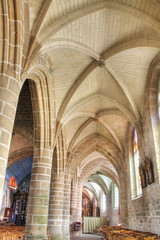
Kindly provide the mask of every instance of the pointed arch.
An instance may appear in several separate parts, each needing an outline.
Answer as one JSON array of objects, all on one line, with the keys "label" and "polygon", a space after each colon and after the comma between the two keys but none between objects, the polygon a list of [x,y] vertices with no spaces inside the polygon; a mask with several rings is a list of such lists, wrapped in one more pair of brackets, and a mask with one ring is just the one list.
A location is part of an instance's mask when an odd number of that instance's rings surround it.
[{"label": "pointed arch", "polygon": [[[98,152],[107,159],[109,160],[116,170],[118,173],[120,170],[121,169],[126,169],[122,167],[124,166],[123,158],[119,149],[116,145],[113,145],[113,143],[110,143],[109,140],[98,134],[91,134],[80,142],[79,144],[74,147],[72,152],[70,154],[69,152],[68,161],[68,167],[71,171],[75,172],[74,171],[84,158],[90,154],[91,152],[96,151]],[[80,150],[81,148],[81,152]]]},{"label": "pointed arch", "polygon": [[35,144],[37,145],[42,144],[41,148],[46,146],[45,145],[49,146],[53,146],[53,117],[51,103],[52,105],[52,97],[51,97],[49,81],[50,77],[49,75],[44,68],[39,66],[35,66],[30,70],[29,74],[25,74],[24,76],[31,80],[29,81],[30,85],[31,94],[32,100],[33,114],[34,120],[34,124]]},{"label": "pointed arch", "polygon": [[[147,123],[148,125],[151,124],[152,134],[151,132],[150,138],[153,137],[153,140],[154,144],[152,147],[152,151],[153,157],[155,153],[155,158],[153,158],[155,170],[155,178],[159,183],[160,185],[160,160],[159,162],[160,156],[160,121],[158,111],[158,98],[159,94],[160,74],[160,54],[153,59],[153,60],[150,66],[147,78],[145,95],[144,116],[143,115],[144,121],[146,121],[146,117],[148,114],[150,118],[150,122]],[[151,151],[149,153],[146,145],[145,148],[147,157],[151,158],[150,157]]]},{"label": "pointed arch", "polygon": [[48,39],[62,28],[70,23],[71,23],[78,19],[88,15],[106,8],[113,9],[117,9],[122,12],[133,16],[144,22],[148,25],[155,29],[155,30],[159,32],[160,30],[159,26],[159,21],[155,18],[151,16],[146,15],[146,13],[133,7],[127,5],[122,3],[114,2],[110,0],[108,1],[103,1],[95,4],[91,6],[85,7],[84,9],[80,9],[76,11],[69,13],[67,17],[62,17],[53,22],[48,26],[40,33],[38,42],[36,44],[31,57],[33,58],[41,48],[42,46]]}]

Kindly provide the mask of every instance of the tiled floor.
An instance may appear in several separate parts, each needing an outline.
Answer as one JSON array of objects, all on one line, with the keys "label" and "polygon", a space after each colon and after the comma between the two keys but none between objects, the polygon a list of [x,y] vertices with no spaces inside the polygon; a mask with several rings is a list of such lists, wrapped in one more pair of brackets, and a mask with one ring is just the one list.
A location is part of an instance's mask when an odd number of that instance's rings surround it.
[{"label": "tiled floor", "polygon": [[102,236],[91,234],[82,234],[82,236],[73,236],[73,234],[70,238],[70,240],[102,240]]}]

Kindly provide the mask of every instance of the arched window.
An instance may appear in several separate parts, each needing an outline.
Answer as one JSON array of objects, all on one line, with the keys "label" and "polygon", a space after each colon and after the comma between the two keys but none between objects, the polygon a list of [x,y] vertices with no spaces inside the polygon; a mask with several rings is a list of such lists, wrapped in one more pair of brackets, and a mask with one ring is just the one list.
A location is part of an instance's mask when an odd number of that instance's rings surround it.
[{"label": "arched window", "polygon": [[139,169],[139,156],[138,143],[138,139],[136,130],[134,130],[133,141],[133,155],[130,160],[130,166],[131,182],[131,187],[132,199],[139,197],[142,195],[142,189],[140,180]]},{"label": "arched window", "polygon": [[101,204],[103,213],[104,212],[106,211],[106,196],[103,191],[101,197]]},{"label": "arched window", "polygon": [[113,184],[112,187],[112,205],[113,209],[117,209],[119,206],[119,192],[118,188],[116,184]]}]

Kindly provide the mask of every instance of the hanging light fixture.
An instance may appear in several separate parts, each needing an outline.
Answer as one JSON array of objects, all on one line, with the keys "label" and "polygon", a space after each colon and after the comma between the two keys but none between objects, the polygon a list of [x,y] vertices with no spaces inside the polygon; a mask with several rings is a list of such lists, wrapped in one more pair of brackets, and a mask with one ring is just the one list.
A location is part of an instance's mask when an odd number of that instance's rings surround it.
[{"label": "hanging light fixture", "polygon": [[17,190],[18,186],[17,187],[17,182],[14,176],[12,176],[9,181],[8,186],[10,190],[15,191]]}]

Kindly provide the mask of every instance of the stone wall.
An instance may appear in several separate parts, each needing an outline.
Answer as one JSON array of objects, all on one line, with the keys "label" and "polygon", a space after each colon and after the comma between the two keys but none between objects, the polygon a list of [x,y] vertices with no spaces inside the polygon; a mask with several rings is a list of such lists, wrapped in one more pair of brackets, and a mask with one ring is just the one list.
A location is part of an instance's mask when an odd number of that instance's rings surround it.
[{"label": "stone wall", "polygon": [[[153,138],[153,130],[152,130],[154,126],[151,125],[151,119],[148,105],[150,103],[146,102],[144,119],[143,128],[143,136],[139,136],[139,139],[142,144],[139,145],[140,161],[143,165],[145,157],[146,157],[152,160],[154,173],[155,182],[147,186],[146,188],[142,189],[142,196],[133,200],[131,198],[131,184],[130,179],[129,156],[129,144],[126,145],[126,152],[127,170],[128,174],[127,179],[128,187],[127,185],[128,191],[128,227],[132,229],[144,231],[150,231],[157,234],[160,234],[160,192],[157,167],[157,161],[155,153],[155,144]],[[128,142],[132,140],[128,139]],[[158,115],[158,110],[157,113]]]},{"label": "stone wall", "polygon": [[130,200],[129,204],[130,208],[129,209],[128,215],[129,228],[131,228],[137,230],[146,231],[150,231],[154,233],[160,234],[159,226],[160,222],[160,202],[159,198],[160,194],[159,188],[156,184],[152,184],[154,185],[148,187],[144,190],[143,191],[143,196],[134,200]]},{"label": "stone wall", "polygon": [[32,147],[32,146],[27,140],[27,139],[22,136],[21,136],[18,134],[14,134],[12,137],[10,149],[9,156],[14,153],[14,152],[19,150],[20,151],[25,148]]},{"label": "stone wall", "polygon": [[109,224],[110,225],[115,225],[119,224],[119,210],[117,209],[112,209],[111,207],[110,211]]},{"label": "stone wall", "polygon": [[13,131],[19,133],[25,137],[30,141],[32,142],[33,134],[33,115],[31,98],[28,79],[26,80],[24,84],[20,93],[17,109],[16,114],[15,122]]}]

